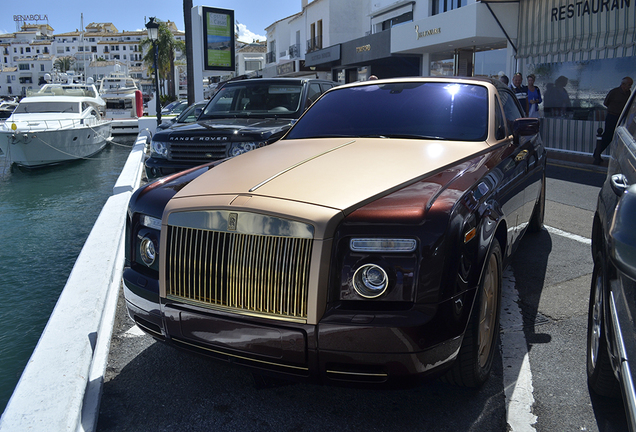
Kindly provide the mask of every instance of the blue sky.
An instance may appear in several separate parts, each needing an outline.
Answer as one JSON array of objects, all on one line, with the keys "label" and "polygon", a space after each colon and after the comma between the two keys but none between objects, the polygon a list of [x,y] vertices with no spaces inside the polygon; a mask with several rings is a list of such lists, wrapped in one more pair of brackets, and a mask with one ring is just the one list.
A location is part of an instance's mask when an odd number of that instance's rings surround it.
[{"label": "blue sky", "polygon": [[[183,17],[183,2],[176,0],[156,0],[152,1],[124,0],[81,1],[75,0],[54,1],[50,0],[27,0],[23,2],[2,0],[2,12],[0,16],[0,34],[16,32],[15,15],[34,15],[47,16],[49,24],[56,34],[74,31],[81,27],[81,14],[85,26],[92,22],[112,22],[119,31],[145,30],[144,25],[148,17],[155,16],[159,19],[174,21],[179,30],[184,30]],[[249,42],[253,39],[265,39],[265,28],[281,19],[301,11],[301,0],[217,0],[203,5],[193,0],[193,6],[200,5],[235,10],[235,20],[239,22],[239,40]]]}]

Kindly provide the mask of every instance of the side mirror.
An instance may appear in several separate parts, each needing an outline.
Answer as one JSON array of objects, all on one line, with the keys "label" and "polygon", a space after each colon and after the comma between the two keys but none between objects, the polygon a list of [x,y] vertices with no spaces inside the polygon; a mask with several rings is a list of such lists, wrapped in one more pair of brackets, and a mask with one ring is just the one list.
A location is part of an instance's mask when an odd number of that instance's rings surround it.
[{"label": "side mirror", "polygon": [[518,137],[535,135],[539,133],[539,119],[533,118],[519,118],[513,122],[513,135],[515,139],[520,138]]}]

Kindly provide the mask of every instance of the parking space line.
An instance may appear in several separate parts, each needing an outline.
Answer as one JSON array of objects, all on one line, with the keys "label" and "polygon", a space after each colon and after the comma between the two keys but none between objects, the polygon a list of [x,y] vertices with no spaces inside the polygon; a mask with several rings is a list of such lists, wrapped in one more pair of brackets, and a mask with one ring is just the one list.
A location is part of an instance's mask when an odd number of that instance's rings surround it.
[{"label": "parking space line", "polygon": [[551,233],[574,240],[580,242],[584,244],[591,245],[591,239],[587,238],[561,230],[557,228],[546,226],[545,225],[546,230]]},{"label": "parking space line", "polygon": [[501,316],[500,324],[501,328],[501,351],[503,366],[503,381],[506,399],[506,413],[509,430],[513,432],[535,432],[536,430],[533,425],[537,423],[537,417],[531,412],[534,402],[532,376],[528,355],[527,345],[523,328],[523,318],[518,304],[519,298],[515,285],[515,278],[512,270],[508,267],[503,276]]}]

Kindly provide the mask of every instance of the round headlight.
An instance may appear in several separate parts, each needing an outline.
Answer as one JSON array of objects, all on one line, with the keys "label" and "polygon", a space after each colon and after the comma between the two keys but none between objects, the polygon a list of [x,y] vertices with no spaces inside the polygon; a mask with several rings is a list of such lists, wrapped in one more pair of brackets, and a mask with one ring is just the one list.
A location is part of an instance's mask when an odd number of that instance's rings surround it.
[{"label": "round headlight", "polygon": [[230,147],[229,152],[229,156],[237,156],[262,146],[262,143],[254,142],[233,142]]},{"label": "round headlight", "polygon": [[167,155],[167,147],[164,142],[158,141],[152,141],[151,148],[152,153],[153,153],[158,156],[166,157]]},{"label": "round headlight", "polygon": [[353,284],[356,291],[360,296],[367,298],[376,298],[383,294],[387,289],[389,280],[386,271],[380,266],[373,264],[365,264],[357,269],[353,278]]},{"label": "round headlight", "polygon": [[156,258],[156,251],[154,243],[150,238],[145,237],[141,240],[140,247],[140,255],[144,263],[149,267],[153,264]]}]

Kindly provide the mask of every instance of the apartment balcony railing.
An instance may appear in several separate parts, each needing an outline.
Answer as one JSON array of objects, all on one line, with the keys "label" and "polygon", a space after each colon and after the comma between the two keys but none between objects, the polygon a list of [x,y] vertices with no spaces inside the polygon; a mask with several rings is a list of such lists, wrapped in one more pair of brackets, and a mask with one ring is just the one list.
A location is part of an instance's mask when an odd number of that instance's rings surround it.
[{"label": "apartment balcony railing", "polygon": [[275,63],[276,61],[276,55],[275,51],[271,51],[266,54],[266,62],[269,63]]},{"label": "apartment balcony railing", "polygon": [[313,38],[312,38],[307,41],[307,51],[308,53],[322,49],[322,36],[317,36]]},{"label": "apartment balcony railing", "polygon": [[289,50],[288,50],[290,58],[292,59],[300,57],[300,44],[289,45]]}]

